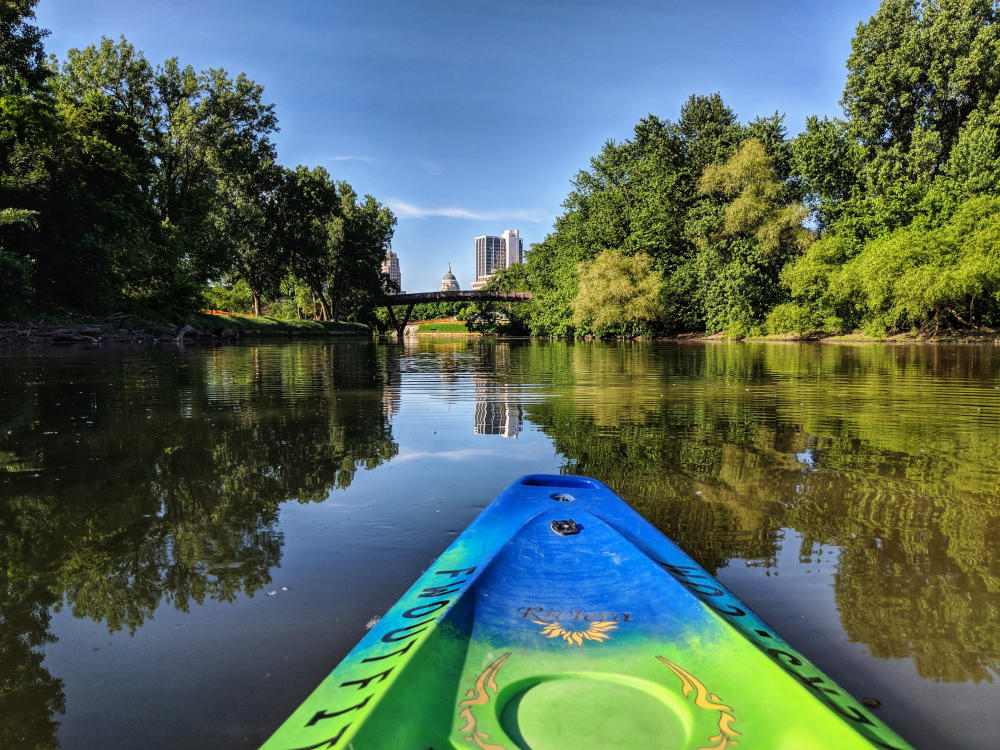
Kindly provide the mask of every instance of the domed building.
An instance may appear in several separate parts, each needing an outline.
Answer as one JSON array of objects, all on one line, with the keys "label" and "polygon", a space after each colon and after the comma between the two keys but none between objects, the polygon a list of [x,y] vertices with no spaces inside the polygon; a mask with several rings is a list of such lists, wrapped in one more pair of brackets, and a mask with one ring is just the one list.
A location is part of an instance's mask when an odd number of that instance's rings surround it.
[{"label": "domed building", "polygon": [[459,291],[460,287],[456,278],[452,272],[450,263],[449,262],[448,271],[443,277],[438,290],[442,292],[455,291]]}]

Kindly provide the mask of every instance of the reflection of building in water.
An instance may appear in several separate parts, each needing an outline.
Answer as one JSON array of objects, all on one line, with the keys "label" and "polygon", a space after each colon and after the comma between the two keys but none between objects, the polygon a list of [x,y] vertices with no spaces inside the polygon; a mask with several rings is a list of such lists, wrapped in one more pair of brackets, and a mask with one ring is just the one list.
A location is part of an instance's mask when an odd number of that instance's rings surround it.
[{"label": "reflection of building in water", "polygon": [[399,384],[392,385],[384,385],[382,392],[382,411],[387,421],[391,422],[393,418],[399,411],[401,400],[401,396]]},{"label": "reflection of building in water", "polygon": [[522,420],[522,412],[520,402],[516,397],[516,393],[510,391],[504,386],[495,386],[493,382],[482,376],[473,376],[476,392],[474,427],[474,434],[500,435],[506,438],[516,438],[521,430]]},{"label": "reflection of building in water", "polygon": [[382,391],[381,395],[382,403],[382,412],[387,422],[391,424],[393,417],[399,412],[401,401],[401,375],[398,358],[387,358],[382,369]]},{"label": "reflection of building in water", "polygon": [[490,434],[516,438],[521,429],[521,407],[504,401],[482,400],[477,400],[475,410],[475,421],[474,430],[475,434]]}]

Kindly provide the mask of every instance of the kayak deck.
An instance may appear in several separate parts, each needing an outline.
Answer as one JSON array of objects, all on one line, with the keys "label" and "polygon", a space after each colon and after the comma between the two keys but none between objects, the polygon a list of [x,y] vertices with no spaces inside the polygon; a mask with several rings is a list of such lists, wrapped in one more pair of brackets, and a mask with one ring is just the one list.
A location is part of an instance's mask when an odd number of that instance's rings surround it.
[{"label": "kayak deck", "polygon": [[783,640],[696,563],[600,482],[578,476],[530,475],[514,482],[467,528],[263,747],[268,748],[434,748],[581,750],[616,747],[722,750],[729,748],[909,748],[905,742]]}]

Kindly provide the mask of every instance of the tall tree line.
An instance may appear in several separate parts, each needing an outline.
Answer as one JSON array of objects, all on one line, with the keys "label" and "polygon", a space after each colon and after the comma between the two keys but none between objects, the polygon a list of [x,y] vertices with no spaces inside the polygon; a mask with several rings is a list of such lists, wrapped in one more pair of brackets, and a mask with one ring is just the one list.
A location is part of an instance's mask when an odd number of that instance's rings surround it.
[{"label": "tall tree line", "polygon": [[814,330],[841,331],[861,328],[877,336],[892,331],[1000,325],[1000,5],[993,0],[884,0],[873,17],[858,25],[847,64],[842,118],[808,117],[804,132],[790,139],[779,113],[743,124],[718,94],[690,96],[675,123],[650,114],[635,126],[633,136],[621,143],[609,141],[576,177],[552,232],[528,252],[525,265],[495,279],[495,286],[529,288],[536,293],[522,325],[539,335],[627,335],[705,331],[736,336]]},{"label": "tall tree line", "polygon": [[48,32],[33,25],[35,0],[14,0],[0,7],[0,313],[5,317],[68,312],[103,313],[120,310],[159,315],[179,314],[201,306],[207,289],[242,281],[249,290],[253,312],[260,313],[261,301],[304,291],[315,303],[315,312],[324,318],[370,319],[374,299],[385,287],[380,267],[396,221],[390,210],[370,196],[359,197],[347,182],[335,182],[322,167],[289,169],[277,163],[273,135],[279,128],[273,104],[265,102],[263,87],[241,74],[233,76],[222,68],[197,71],[173,58],[155,66],[123,38],[72,50],[61,63],[44,59],[43,41]]}]

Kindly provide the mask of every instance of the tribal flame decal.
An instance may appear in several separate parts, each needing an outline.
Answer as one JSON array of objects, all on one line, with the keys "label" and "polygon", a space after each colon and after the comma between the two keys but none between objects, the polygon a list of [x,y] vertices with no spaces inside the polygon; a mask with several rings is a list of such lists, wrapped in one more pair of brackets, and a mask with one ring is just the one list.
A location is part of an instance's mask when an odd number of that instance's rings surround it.
[{"label": "tribal flame decal", "polygon": [[720,716],[718,722],[719,733],[709,738],[709,742],[718,744],[703,746],[697,750],[724,750],[731,745],[739,744],[735,738],[742,735],[732,725],[735,720],[732,708],[722,703],[717,695],[708,692],[707,688],[692,675],[679,666],[660,656],[655,657],[668,667],[681,679],[683,696],[688,697],[693,690],[696,694],[694,703],[702,709],[719,711]]},{"label": "tribal flame decal", "polygon": [[587,630],[569,630],[563,627],[556,621],[531,620],[535,624],[543,626],[541,633],[548,638],[562,637],[567,643],[574,644],[579,647],[583,645],[584,640],[603,642],[611,637],[605,632],[619,627],[615,622],[607,621],[600,621],[590,622]]},{"label": "tribal flame decal", "polygon": [[473,711],[473,706],[481,706],[491,702],[490,689],[495,697],[499,689],[495,680],[497,673],[506,660],[510,657],[511,652],[507,652],[490,664],[481,674],[476,681],[475,688],[467,691],[466,700],[460,701],[459,706],[464,708],[459,712],[459,716],[464,719],[466,723],[459,731],[463,733],[469,732],[463,737],[467,741],[474,741],[481,750],[505,750],[504,746],[488,742],[489,735],[477,728],[477,720]]}]

